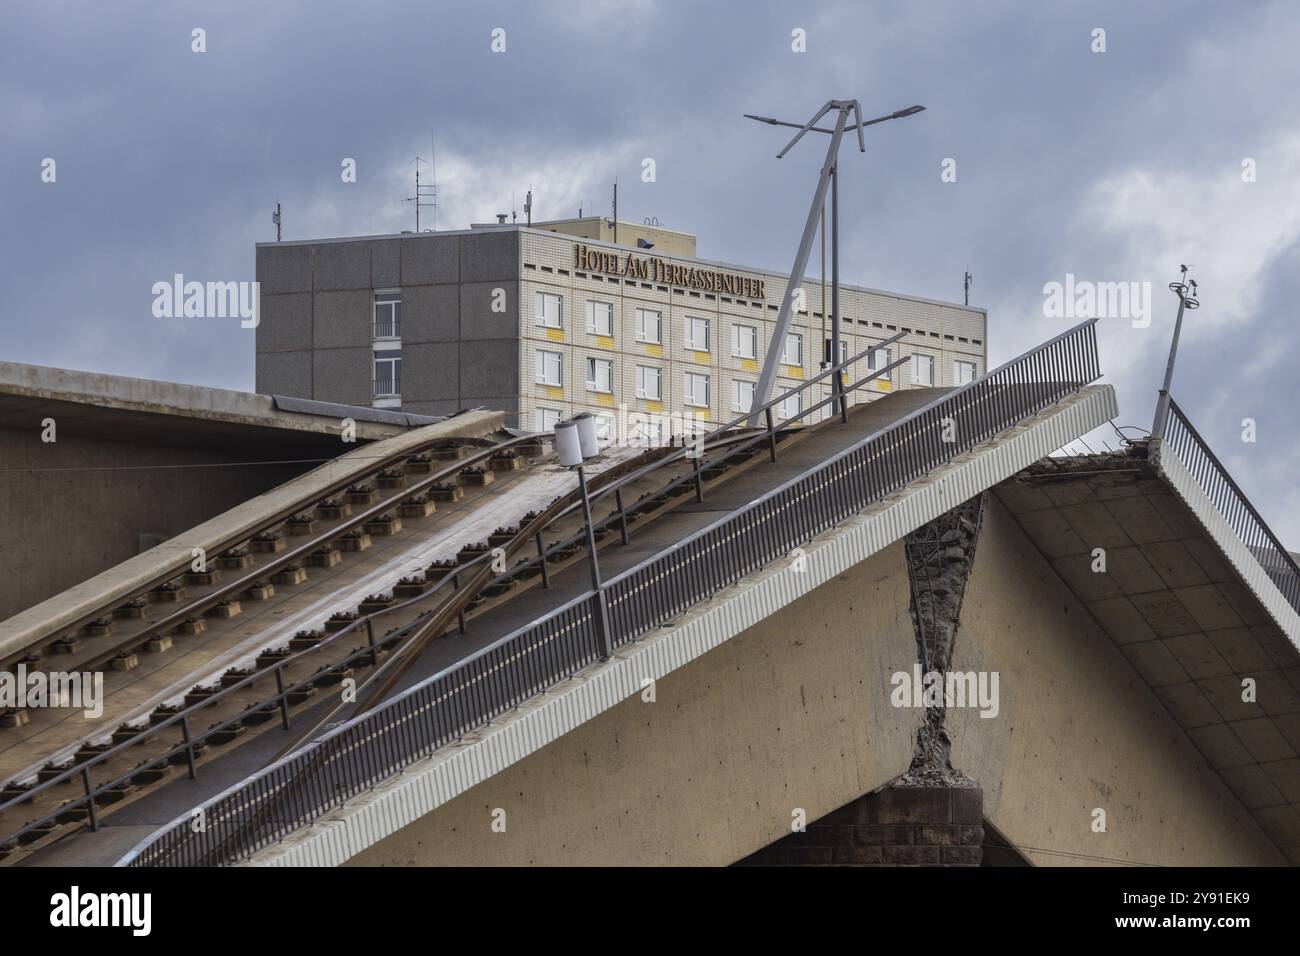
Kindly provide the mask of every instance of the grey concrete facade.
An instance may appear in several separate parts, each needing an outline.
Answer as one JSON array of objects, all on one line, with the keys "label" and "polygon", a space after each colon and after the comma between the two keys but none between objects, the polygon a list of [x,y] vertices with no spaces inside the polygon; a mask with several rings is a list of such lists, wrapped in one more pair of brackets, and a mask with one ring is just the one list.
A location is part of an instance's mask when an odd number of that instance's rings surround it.
[{"label": "grey concrete facade", "polygon": [[[258,244],[257,275],[262,294],[257,349],[257,390],[434,415],[479,406],[506,411],[511,425],[540,429],[579,412],[590,412],[622,432],[630,417],[690,419],[716,425],[736,418],[755,382],[787,280],[781,274],[556,232],[540,226],[492,225],[464,231]],[[841,339],[853,356],[901,331],[908,337],[891,348],[891,357],[924,356],[926,381],[908,364],[853,397],[865,402],[897,387],[954,385],[987,369],[987,317],[983,310],[845,285]],[[778,389],[788,390],[818,373],[828,332],[821,283],[808,280],[792,331],[801,339],[794,358],[782,362]],[[678,276],[621,278],[581,266],[575,251],[583,248],[714,278],[719,285],[686,286]],[[400,335],[384,335],[376,318],[377,295],[400,295]],[[722,291],[721,278],[729,273],[766,290],[746,299]],[[791,415],[827,397],[829,382],[806,391]],[[543,297],[559,302],[559,325],[544,322],[540,312]],[[642,312],[659,317],[653,338],[640,334]],[[592,326],[591,308],[607,309],[609,329]],[[865,359],[849,373],[855,381],[869,371]],[[704,344],[688,330],[707,322]],[[753,345],[738,348],[736,334],[753,336]],[[385,361],[400,357],[400,373],[389,371]],[[400,377],[396,393],[381,386]],[[545,364],[561,354],[558,372]],[[654,388],[642,387],[648,373]]]},{"label": "grey concrete facade", "polygon": [[[349,404],[372,403],[372,306],[374,289],[402,290],[400,349],[404,365],[402,410],[422,414],[446,414],[478,404],[514,412],[518,409],[518,305],[519,246],[517,234],[480,232],[418,235],[337,242],[262,244],[257,249],[257,277],[260,284],[262,326],[257,333],[257,390]],[[493,291],[503,287],[510,308],[504,313],[491,311]]]}]

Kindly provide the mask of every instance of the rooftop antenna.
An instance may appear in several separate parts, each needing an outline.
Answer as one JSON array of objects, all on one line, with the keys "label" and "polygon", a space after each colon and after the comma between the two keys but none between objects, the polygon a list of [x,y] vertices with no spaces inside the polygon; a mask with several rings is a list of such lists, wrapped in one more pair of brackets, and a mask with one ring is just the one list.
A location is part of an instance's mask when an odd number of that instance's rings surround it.
[{"label": "rooftop antenna", "polygon": [[973,282],[973,276],[968,270],[964,274],[964,304],[969,307],[969,292]]},{"label": "rooftop antenna", "polygon": [[[783,353],[773,343],[784,342],[791,323],[794,301],[804,279],[807,262],[828,188],[832,186],[832,255],[831,356],[838,364],[839,356],[838,190],[838,151],[851,113],[854,118],[859,150],[865,152],[863,127],[915,114],[926,108],[916,105],[867,121],[862,121],[859,100],[828,100],[808,122],[800,124],[749,114],[745,117],[770,125],[794,128],[798,131],[776,156],[780,160],[809,131],[830,134],[830,141],[790,275],[754,398],[754,406],[761,406],[772,398],[778,361]],[[847,405],[843,398],[842,370],[832,376],[832,410],[838,408],[843,420],[847,421]],[[834,128],[817,127],[816,123],[833,110],[837,115]],[[750,420],[750,426],[757,426],[760,418],[756,413]]]},{"label": "rooftop antenna", "polygon": [[1169,283],[1168,288],[1178,296],[1179,303],[1176,321],[1171,343],[1163,385],[1160,390],[1151,433],[1152,439],[1163,439],[1167,422],[1170,399],[1170,392],[1184,313],[1186,309],[1194,310],[1200,307],[1197,297],[1198,288],[1196,281],[1188,278],[1187,274],[1192,266],[1185,264],[1180,264],[1180,281]]},{"label": "rooftop antenna", "polygon": [[[415,232],[420,233],[420,209],[425,208],[433,208],[433,230],[437,229],[436,214],[437,205],[436,192],[436,152],[432,161],[427,161],[417,155],[413,161],[415,168],[415,195],[406,197],[405,201],[415,202]],[[421,164],[431,167],[432,183],[421,183],[420,168]],[[433,143],[431,134],[431,148],[433,148]]]},{"label": "rooftop antenna", "polygon": [[272,220],[276,227],[276,241],[280,242],[282,237],[281,228],[282,217],[281,212],[281,205],[278,199],[273,213]]},{"label": "rooftop antenna", "polygon": [[618,182],[616,177],[613,187],[613,242],[617,244],[618,208]]},{"label": "rooftop antenna", "polygon": [[532,197],[531,185],[526,194],[524,206],[527,225],[531,227]]},{"label": "rooftop antenna", "polygon": [[433,206],[433,186],[426,183],[422,185],[420,177],[420,164],[429,165],[427,161],[417,155],[413,161],[415,165],[415,194],[410,197],[406,197],[405,201],[415,202],[415,232],[420,233],[420,209]]}]

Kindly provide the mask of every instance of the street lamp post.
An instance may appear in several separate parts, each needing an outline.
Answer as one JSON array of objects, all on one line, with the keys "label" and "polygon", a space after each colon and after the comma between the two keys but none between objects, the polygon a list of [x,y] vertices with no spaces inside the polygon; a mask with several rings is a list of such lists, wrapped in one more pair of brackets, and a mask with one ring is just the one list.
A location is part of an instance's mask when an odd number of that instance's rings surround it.
[{"label": "street lamp post", "polygon": [[[804,125],[746,113],[747,118],[771,125],[795,128],[799,131],[776,156],[781,159],[808,131],[830,134],[831,139],[782,302],[773,336],[766,353],[763,369],[756,389],[755,404],[761,405],[772,397],[779,357],[779,347],[783,346],[792,318],[795,295],[803,280],[819,214],[824,207],[828,185],[832,185],[832,245],[831,366],[838,365],[839,319],[838,232],[838,151],[851,112],[853,116],[860,151],[865,153],[864,127],[912,115],[926,109],[917,105],[866,121],[861,120],[860,103],[855,100],[830,100]],[[832,380],[833,406],[838,403],[843,418],[848,417],[840,374],[834,374]],[[818,127],[816,123],[833,110],[838,112],[834,128]],[[755,428],[759,424],[757,414],[748,423]]]},{"label": "street lamp post", "polygon": [[599,452],[594,415],[581,413],[569,421],[556,425],[554,445],[561,465],[576,469],[581,496],[585,534],[589,555],[589,565],[591,584],[597,602],[595,622],[601,660],[609,659],[612,652],[607,599],[602,585],[590,498],[583,464],[585,460],[595,457]]},{"label": "street lamp post", "polygon": [[[1151,433],[1152,439],[1163,439],[1168,416],[1170,393],[1181,329],[1185,309],[1195,310],[1200,307],[1197,297],[1197,284],[1194,279],[1186,282],[1180,281],[1170,283],[1167,287],[1178,296],[1179,302],[1176,321],[1171,343],[1163,385],[1160,390]],[[1181,265],[1182,278],[1186,279],[1189,266]]]}]

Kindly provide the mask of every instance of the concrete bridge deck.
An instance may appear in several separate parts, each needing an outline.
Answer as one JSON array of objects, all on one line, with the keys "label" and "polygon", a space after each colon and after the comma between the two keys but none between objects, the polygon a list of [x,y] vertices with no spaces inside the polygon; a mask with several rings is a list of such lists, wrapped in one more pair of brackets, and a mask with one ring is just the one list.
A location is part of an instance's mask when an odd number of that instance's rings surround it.
[{"label": "concrete bridge deck", "polygon": [[[554,467],[534,466],[528,471],[534,487],[520,495],[520,476],[490,487],[486,495],[463,501],[457,509],[439,513],[416,536],[403,539],[403,547],[377,551],[372,559],[350,565],[346,574],[322,577],[304,584],[285,605],[274,607],[230,630],[246,637],[229,646],[205,639],[201,668],[192,656],[177,657],[170,671],[140,683],[130,701],[135,705],[119,719],[139,719],[166,695],[213,678],[268,644],[283,640],[299,628],[320,624],[332,610],[353,608],[361,596],[434,559],[452,556],[463,543],[484,538],[495,526],[517,520],[524,511],[538,508],[560,490],[557,482],[572,482],[572,476]],[[682,504],[648,524],[634,526],[630,545],[613,544],[601,550],[601,569],[606,578],[638,563],[828,457],[928,403],[946,390],[914,389],[895,393],[851,409],[849,423],[827,419],[783,444],[777,463],[763,461],[708,487],[704,502]],[[287,734],[270,727],[256,738],[203,765],[197,780],[175,780],[106,817],[99,833],[84,833],[29,858],[42,865],[60,860],[106,864],[114,861],[127,831],[135,835],[144,820],[159,826],[187,807],[262,766],[282,746]],[[551,575],[550,588],[533,588],[487,609],[473,619],[467,633],[433,642],[404,676],[396,693],[461,660],[514,629],[560,605],[589,587],[589,570],[584,556]],[[592,470],[626,459],[634,449],[608,449]],[[294,720],[313,720],[329,708],[323,703],[296,715]],[[0,754],[29,752],[39,738]],[[22,768],[31,773],[50,756]]]}]

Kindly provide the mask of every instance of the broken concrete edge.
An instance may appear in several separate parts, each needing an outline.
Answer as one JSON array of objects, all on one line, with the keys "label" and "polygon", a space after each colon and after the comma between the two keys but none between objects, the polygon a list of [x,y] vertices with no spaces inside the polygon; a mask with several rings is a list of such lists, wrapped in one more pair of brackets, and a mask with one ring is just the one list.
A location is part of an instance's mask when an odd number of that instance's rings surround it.
[{"label": "broken concrete edge", "polygon": [[[910,592],[909,606],[917,647],[917,660],[923,674],[948,674],[960,627],[961,609],[973,564],[987,496],[987,490],[908,533],[904,540]],[[975,786],[974,782],[951,764],[951,744],[946,725],[946,705],[941,695],[936,705],[924,707],[922,725],[917,731],[913,759],[904,786]]]},{"label": "broken concrete edge", "polygon": [[1248,546],[1235,532],[1185,464],[1176,454],[1166,453],[1159,439],[1151,441],[1151,457],[1161,478],[1183,501],[1293,647],[1300,653],[1300,614],[1293,608]]},{"label": "broken concrete edge", "polygon": [[247,501],[38,604],[0,623],[0,660],[16,654],[74,624],[101,605],[124,598],[168,572],[182,573],[192,560],[193,549],[200,548],[214,559],[221,542],[251,534],[291,503],[310,496],[366,470],[379,457],[397,453],[435,438],[480,437],[496,432],[504,425],[505,413],[481,411],[466,414],[353,448],[335,459]]},{"label": "broken concrete edge", "polygon": [[170,418],[193,418],[248,426],[324,434],[338,434],[340,417],[351,417],[356,421],[358,440],[376,440],[397,434],[411,425],[404,415],[358,406],[331,405],[297,400],[251,392],[20,363],[0,362],[0,395],[95,406],[99,408],[153,414]]},{"label": "broken concrete edge", "polygon": [[[791,561],[779,561],[685,613],[680,619],[618,650],[613,657],[562,681],[508,715],[467,734],[462,740],[414,763],[373,788],[238,864],[249,866],[336,866],[642,690],[643,678],[657,680],[734,637],[920,527],[1118,415],[1113,388],[1091,386],[1042,411],[818,536],[806,548],[804,574],[791,573]],[[278,762],[199,805],[209,806],[278,768]],[[128,865],[157,835],[140,843],[116,865]],[[193,808],[157,832],[166,832],[191,818]]]}]

